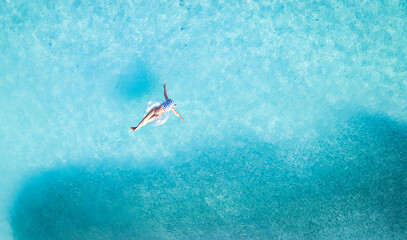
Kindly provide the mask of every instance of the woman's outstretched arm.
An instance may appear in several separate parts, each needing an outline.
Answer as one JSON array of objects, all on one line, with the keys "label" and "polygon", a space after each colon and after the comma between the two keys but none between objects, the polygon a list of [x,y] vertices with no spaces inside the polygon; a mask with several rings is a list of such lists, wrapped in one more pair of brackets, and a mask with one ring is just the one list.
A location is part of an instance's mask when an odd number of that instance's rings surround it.
[{"label": "woman's outstretched arm", "polygon": [[184,120],[179,113],[178,113],[173,109],[175,108],[171,108],[171,111],[184,122]]},{"label": "woman's outstretched arm", "polygon": [[168,98],[166,88],[166,83],[164,83],[164,94],[166,101]]}]

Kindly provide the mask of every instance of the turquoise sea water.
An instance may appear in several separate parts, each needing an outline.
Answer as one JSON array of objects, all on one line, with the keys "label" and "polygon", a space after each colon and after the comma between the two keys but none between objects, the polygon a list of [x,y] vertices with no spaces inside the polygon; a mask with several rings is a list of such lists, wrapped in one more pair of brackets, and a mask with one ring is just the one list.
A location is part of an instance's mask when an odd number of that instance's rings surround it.
[{"label": "turquoise sea water", "polygon": [[[1,0],[0,6],[0,239],[345,239],[407,239],[407,4],[406,0],[384,1],[224,1],[220,0],[194,1],[27,1]],[[168,83],[168,94],[178,105],[177,110],[185,120],[185,124],[173,115],[161,126],[146,125],[134,134],[128,129],[141,121],[148,101],[164,101],[162,85]]]}]

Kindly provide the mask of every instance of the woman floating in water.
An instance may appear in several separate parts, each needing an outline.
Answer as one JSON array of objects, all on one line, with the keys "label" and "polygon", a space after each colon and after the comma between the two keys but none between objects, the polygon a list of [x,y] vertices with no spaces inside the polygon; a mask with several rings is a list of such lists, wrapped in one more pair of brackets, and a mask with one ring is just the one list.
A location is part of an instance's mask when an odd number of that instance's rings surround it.
[{"label": "woman floating in water", "polygon": [[166,82],[164,85],[164,94],[166,101],[164,102],[159,106],[152,109],[151,110],[138,125],[137,127],[130,127],[131,130],[135,131],[147,124],[157,119],[158,118],[165,112],[171,111],[184,122],[184,120],[180,115],[180,114],[175,111],[174,108],[176,105],[173,100],[168,98],[166,90]]}]

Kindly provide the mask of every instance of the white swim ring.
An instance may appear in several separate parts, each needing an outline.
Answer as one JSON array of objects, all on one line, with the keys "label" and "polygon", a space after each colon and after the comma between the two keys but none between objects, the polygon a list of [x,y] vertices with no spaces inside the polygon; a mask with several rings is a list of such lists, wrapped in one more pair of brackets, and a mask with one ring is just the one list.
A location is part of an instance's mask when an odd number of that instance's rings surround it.
[{"label": "white swim ring", "polygon": [[[164,112],[161,116],[154,121],[149,124],[151,124],[155,126],[157,126],[161,125],[165,123],[169,117],[169,112]],[[152,109],[161,105],[162,104],[157,101],[148,101],[146,111],[144,115],[145,117],[151,110]]]}]

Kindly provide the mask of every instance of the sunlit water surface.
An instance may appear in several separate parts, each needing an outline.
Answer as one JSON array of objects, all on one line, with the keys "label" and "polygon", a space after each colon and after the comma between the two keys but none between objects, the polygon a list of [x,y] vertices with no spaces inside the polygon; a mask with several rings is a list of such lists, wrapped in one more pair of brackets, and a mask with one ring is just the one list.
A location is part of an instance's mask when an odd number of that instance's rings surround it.
[{"label": "sunlit water surface", "polygon": [[[407,1],[379,1],[183,1],[23,1],[5,0],[0,3],[0,239],[239,239],[407,239]],[[173,115],[161,126],[148,125],[133,134],[129,129],[141,120],[149,101],[164,101],[162,85],[168,82],[168,94],[178,105],[177,110],[185,120],[185,124]]]}]

